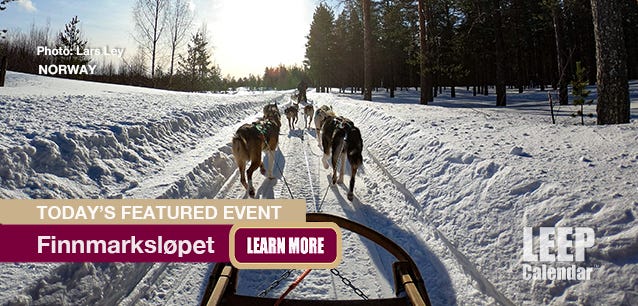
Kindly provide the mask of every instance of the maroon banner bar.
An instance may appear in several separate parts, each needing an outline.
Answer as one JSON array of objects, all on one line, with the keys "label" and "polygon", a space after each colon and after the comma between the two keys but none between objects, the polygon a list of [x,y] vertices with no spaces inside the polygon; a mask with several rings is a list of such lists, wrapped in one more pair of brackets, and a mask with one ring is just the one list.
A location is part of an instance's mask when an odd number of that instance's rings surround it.
[{"label": "maroon banner bar", "polygon": [[232,225],[0,225],[0,262],[229,262],[229,233]]},{"label": "maroon banner bar", "polygon": [[338,236],[334,229],[330,228],[241,228],[236,230],[234,242],[235,250],[234,256],[236,261],[240,263],[331,263],[335,261],[338,255],[337,240]]}]

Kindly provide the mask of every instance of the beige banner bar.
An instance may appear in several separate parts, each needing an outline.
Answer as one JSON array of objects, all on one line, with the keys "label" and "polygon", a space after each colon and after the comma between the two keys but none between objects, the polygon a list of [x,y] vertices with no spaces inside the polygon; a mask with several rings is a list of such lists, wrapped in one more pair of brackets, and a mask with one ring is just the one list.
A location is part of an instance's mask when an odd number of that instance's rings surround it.
[{"label": "beige banner bar", "polygon": [[306,205],[304,200],[279,199],[275,200],[265,199],[256,200],[238,199],[27,199],[12,199],[10,200],[0,200],[0,224],[237,224],[272,222],[276,223],[305,222]]}]

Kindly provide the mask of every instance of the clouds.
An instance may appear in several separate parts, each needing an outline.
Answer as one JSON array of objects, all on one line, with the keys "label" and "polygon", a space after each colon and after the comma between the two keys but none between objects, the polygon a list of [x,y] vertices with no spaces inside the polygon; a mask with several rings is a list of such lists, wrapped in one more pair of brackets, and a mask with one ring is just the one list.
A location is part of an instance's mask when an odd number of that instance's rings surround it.
[{"label": "clouds", "polygon": [[17,0],[16,3],[25,10],[30,12],[34,12],[37,10],[33,3],[32,4],[32,0]]}]

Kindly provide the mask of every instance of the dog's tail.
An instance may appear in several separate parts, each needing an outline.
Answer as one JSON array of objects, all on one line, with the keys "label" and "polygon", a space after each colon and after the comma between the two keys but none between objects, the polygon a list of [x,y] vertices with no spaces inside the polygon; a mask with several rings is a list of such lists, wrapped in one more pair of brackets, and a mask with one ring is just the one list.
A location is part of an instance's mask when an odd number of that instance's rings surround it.
[{"label": "dog's tail", "polygon": [[241,160],[246,160],[249,158],[248,155],[248,145],[246,139],[241,135],[237,133],[233,136],[232,143],[232,151],[235,158],[238,162]]},{"label": "dog's tail", "polygon": [[356,127],[352,127],[347,133],[347,144],[346,150],[349,163],[354,167],[358,167],[362,165],[363,161],[362,155],[363,147],[363,143],[361,134],[360,130]]},{"label": "dog's tail", "polygon": [[360,130],[356,127],[353,126],[347,130],[346,135],[346,146],[347,158],[350,164],[351,168],[351,177],[349,185],[349,191],[347,195],[348,200],[352,201],[354,197],[353,191],[355,186],[355,179],[358,169],[363,165],[362,151],[363,147],[363,143]]}]

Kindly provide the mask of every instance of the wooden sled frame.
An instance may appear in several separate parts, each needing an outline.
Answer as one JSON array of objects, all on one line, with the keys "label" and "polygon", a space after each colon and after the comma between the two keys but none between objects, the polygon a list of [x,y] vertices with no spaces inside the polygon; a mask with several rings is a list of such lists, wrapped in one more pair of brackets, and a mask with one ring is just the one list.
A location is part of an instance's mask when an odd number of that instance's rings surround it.
[{"label": "wooden sled frame", "polygon": [[[307,213],[306,218],[307,222],[334,222],[340,227],[351,231],[369,239],[385,249],[397,259],[393,264],[394,281],[396,297],[392,298],[361,300],[300,300],[286,299],[281,305],[332,305],[336,306],[341,305],[367,306],[374,305],[431,305],[423,279],[416,265],[408,253],[390,239],[363,225],[341,217],[322,213]],[[274,305],[277,299],[273,298],[246,296],[236,295],[238,270],[229,263],[217,263],[212,270],[201,304],[203,306],[226,305],[249,305],[253,306],[268,305]]]}]

